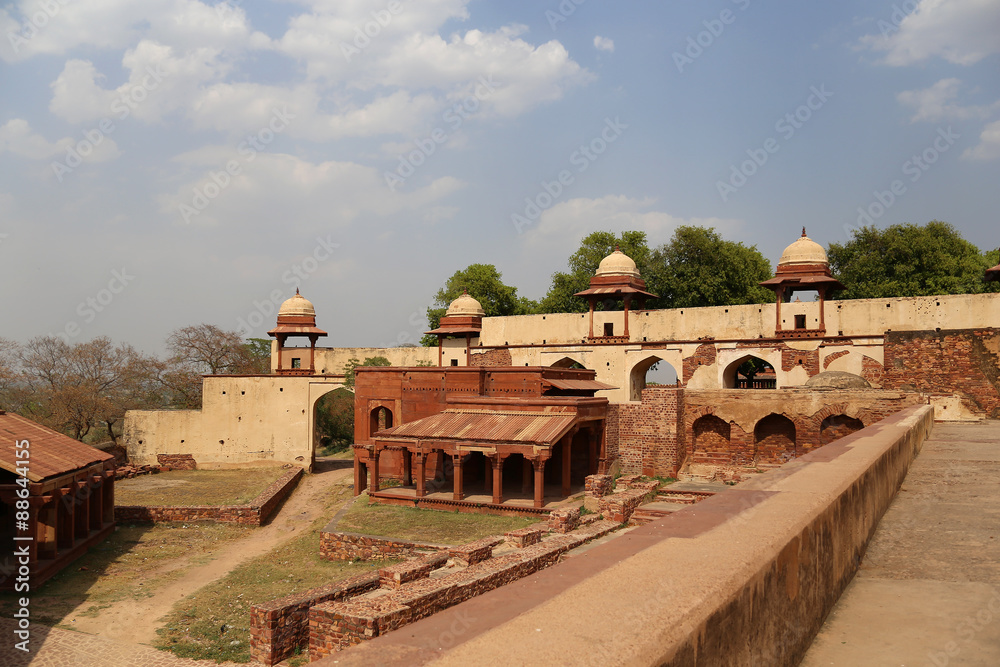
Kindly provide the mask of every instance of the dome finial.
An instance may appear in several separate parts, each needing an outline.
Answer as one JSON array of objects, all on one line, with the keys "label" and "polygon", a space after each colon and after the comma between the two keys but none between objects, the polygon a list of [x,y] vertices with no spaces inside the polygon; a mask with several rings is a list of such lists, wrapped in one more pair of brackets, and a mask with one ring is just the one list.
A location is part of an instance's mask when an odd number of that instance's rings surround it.
[{"label": "dome finial", "polygon": [[296,287],[296,295],[300,295],[299,289],[300,288]]},{"label": "dome finial", "polygon": [[806,232],[806,228],[807,227],[803,226],[802,231],[802,237],[806,237],[807,236]]}]

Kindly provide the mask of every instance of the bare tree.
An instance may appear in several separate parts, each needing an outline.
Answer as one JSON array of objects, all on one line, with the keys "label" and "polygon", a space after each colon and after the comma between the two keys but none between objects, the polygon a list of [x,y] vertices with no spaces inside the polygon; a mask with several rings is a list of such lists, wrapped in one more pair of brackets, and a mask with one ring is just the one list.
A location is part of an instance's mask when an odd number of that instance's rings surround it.
[{"label": "bare tree", "polygon": [[171,354],[170,362],[175,366],[201,374],[223,374],[239,372],[245,361],[244,344],[238,333],[224,330],[212,324],[202,324],[195,326],[183,327],[172,332],[167,339],[167,346]]},{"label": "bare tree", "polygon": [[250,339],[245,342],[237,332],[224,330],[214,325],[204,324],[180,328],[172,332],[167,339],[167,346],[171,356],[160,373],[160,381],[169,393],[168,403],[175,408],[197,408],[201,406],[202,394],[202,374],[265,374],[270,372],[270,341],[263,339]]},{"label": "bare tree", "polygon": [[64,431],[81,441],[96,427],[104,427],[109,438],[117,444],[116,428],[128,409],[160,406],[163,402],[161,386],[157,381],[159,362],[138,352],[128,344],[115,345],[109,338],[103,337],[71,346],[57,338],[44,337],[31,340],[21,349],[20,360],[24,367],[23,376],[30,400],[25,402],[20,412],[49,426]]}]

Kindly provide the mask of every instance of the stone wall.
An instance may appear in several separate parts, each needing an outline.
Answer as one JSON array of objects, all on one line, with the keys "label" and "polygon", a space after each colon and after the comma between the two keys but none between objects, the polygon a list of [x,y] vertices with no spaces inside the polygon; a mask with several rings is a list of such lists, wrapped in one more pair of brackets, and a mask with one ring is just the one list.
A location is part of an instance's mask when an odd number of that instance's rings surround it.
[{"label": "stone wall", "polygon": [[149,522],[155,523],[174,521],[211,521],[235,523],[243,525],[259,526],[264,524],[281,502],[291,494],[303,473],[303,468],[296,468],[285,473],[263,491],[249,505],[229,506],[115,506],[115,520],[120,523]]},{"label": "stone wall", "polygon": [[981,329],[896,332],[887,332],[885,342],[885,366],[883,384],[888,387],[937,395],[958,395],[964,407],[973,414],[994,419],[1000,418],[1000,329]]}]

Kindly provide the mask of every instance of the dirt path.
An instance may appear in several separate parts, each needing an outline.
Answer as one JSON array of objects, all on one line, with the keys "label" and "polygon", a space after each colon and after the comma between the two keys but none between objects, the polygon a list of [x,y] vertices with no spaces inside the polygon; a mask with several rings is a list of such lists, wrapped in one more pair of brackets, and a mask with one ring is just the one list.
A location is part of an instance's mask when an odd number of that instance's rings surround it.
[{"label": "dirt path", "polygon": [[212,562],[188,568],[182,579],[166,584],[151,597],[139,600],[124,600],[92,617],[79,616],[75,611],[82,611],[82,606],[64,618],[62,625],[72,624],[74,630],[128,642],[151,644],[157,637],[155,630],[159,627],[159,619],[169,612],[177,602],[206,585],[224,576],[243,562],[265,553],[298,535],[318,517],[324,506],[322,496],[334,485],[342,482],[353,474],[349,467],[304,476],[295,490],[268,525],[254,531],[249,537],[227,544],[214,554]]}]

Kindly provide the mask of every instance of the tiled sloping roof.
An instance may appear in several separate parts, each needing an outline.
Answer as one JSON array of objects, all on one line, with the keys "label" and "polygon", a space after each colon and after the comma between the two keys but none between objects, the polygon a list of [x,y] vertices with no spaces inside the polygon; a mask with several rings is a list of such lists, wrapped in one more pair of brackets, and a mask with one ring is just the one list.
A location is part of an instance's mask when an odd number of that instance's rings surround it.
[{"label": "tiled sloping roof", "polygon": [[574,413],[555,412],[487,411],[479,410],[447,410],[438,414],[377,432],[375,436],[381,438],[399,438],[444,439],[512,443],[554,444],[572,425],[576,418]]},{"label": "tiled sloping roof", "polygon": [[616,387],[594,380],[557,379],[543,378],[543,381],[559,389],[570,390],[600,390],[615,389]]},{"label": "tiled sloping roof", "polygon": [[[36,482],[86,467],[94,463],[110,460],[113,456],[16,414],[2,413],[0,417],[0,468],[15,473],[19,463],[27,462],[29,481]],[[15,441],[28,440],[30,456],[26,459],[17,459],[15,455]]]}]

